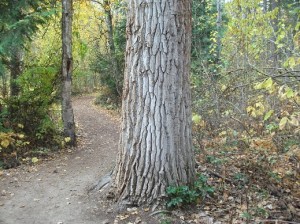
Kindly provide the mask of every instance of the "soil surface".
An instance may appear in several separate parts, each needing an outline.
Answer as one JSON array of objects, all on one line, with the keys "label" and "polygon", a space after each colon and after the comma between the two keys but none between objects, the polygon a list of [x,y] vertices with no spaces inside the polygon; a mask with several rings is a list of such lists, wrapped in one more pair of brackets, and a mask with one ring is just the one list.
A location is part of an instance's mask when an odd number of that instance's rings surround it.
[{"label": "soil surface", "polygon": [[217,223],[205,213],[189,209],[169,211],[163,210],[153,210],[147,207],[128,207],[123,210],[114,202],[107,199],[105,194],[101,194],[97,189],[99,182],[113,170],[116,160],[119,135],[119,117],[93,104],[95,96],[81,96],[73,99],[73,107],[77,126],[78,146],[55,153],[50,157],[43,159],[39,158],[38,162],[34,165],[22,165],[16,168],[7,170],[0,170],[0,224],[124,224],[156,224],[160,223],[179,224],[187,223],[208,224]]},{"label": "soil surface", "polygon": [[96,183],[101,177],[113,169],[117,153],[119,122],[110,115],[104,110],[93,105],[93,97],[89,96],[74,98],[73,103],[75,118],[78,127],[79,145],[75,148],[69,149],[59,153],[54,158],[47,161],[42,161],[38,164],[33,166],[23,165],[15,169],[1,171],[0,178],[0,224],[77,224],[114,223],[114,216],[108,208],[101,209],[101,204],[95,195],[88,194],[88,189]]}]

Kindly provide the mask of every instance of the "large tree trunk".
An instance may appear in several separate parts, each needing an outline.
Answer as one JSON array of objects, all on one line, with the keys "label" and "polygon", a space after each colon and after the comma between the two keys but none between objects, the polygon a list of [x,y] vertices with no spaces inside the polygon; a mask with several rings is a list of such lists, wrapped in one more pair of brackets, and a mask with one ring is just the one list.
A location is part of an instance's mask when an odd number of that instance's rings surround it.
[{"label": "large tree trunk", "polygon": [[74,116],[73,111],[71,99],[72,77],[73,62],[72,53],[72,16],[73,12],[72,7],[72,0],[62,0],[62,48],[63,52],[62,59],[62,115],[64,130],[64,136],[70,138],[68,144],[72,145],[76,144]]},{"label": "large tree trunk", "polygon": [[125,78],[123,91],[122,126],[118,160],[114,175],[114,184],[117,198],[122,202],[136,205],[147,204],[158,202],[164,198],[166,187],[170,185],[176,186],[189,184],[193,182],[195,174],[194,165],[194,157],[191,138],[191,103],[189,78],[190,64],[191,22],[190,0],[168,0],[152,1],[129,0],[127,24],[127,37]]}]

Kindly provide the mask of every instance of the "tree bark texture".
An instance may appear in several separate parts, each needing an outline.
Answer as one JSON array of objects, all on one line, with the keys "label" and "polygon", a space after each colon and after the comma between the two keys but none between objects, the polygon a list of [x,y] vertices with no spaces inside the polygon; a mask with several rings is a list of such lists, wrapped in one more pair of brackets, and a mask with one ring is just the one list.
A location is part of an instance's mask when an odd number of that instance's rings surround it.
[{"label": "tree bark texture", "polygon": [[191,133],[191,103],[189,78],[190,64],[191,28],[191,15],[190,0],[129,0],[127,22],[127,39],[122,111],[122,121],[119,152],[117,164],[114,175],[114,185],[116,189],[116,195],[120,202],[137,205],[156,203],[165,197],[166,187],[171,185],[175,186],[193,183],[195,174],[194,167],[194,155],[192,150]]},{"label": "tree bark texture", "polygon": [[62,0],[62,49],[63,53],[62,58],[62,117],[64,129],[64,136],[70,138],[68,144],[72,145],[76,145],[75,127],[74,116],[71,99],[72,79],[73,60],[72,55],[72,16],[73,12],[72,5],[72,0]]}]

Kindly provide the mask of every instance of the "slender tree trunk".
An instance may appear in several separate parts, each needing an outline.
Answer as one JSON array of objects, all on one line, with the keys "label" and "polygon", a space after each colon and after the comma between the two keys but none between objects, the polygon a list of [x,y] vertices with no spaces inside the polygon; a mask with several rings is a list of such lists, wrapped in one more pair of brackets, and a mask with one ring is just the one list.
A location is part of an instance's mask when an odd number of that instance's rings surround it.
[{"label": "slender tree trunk", "polygon": [[272,0],[270,4],[270,10],[274,10],[277,8],[279,9],[278,12],[275,17],[271,22],[271,23],[273,30],[273,35],[271,39],[271,56],[273,67],[276,68],[279,64],[279,57],[278,50],[276,42],[277,37],[279,28],[280,9],[281,8],[278,8],[280,2],[278,1],[280,0]]},{"label": "slender tree trunk", "polygon": [[[217,3],[217,22],[216,20],[217,30],[217,53],[216,64],[219,65],[221,64],[221,55],[220,57],[221,51],[221,36],[222,18],[222,0],[217,0],[216,5]],[[214,97],[216,112],[216,117],[219,124],[220,118],[220,107],[219,96],[217,86],[217,77],[216,75],[212,77],[212,83],[214,84],[213,89],[214,93]],[[216,68],[219,69],[219,68],[220,67]]]},{"label": "slender tree trunk", "polygon": [[105,13],[107,30],[108,34],[108,38],[109,52],[111,60],[113,73],[114,78],[116,82],[116,88],[119,95],[121,95],[121,85],[120,80],[121,82],[119,71],[120,73],[118,63],[116,56],[115,46],[114,42],[113,25],[111,9],[111,4],[109,0],[104,0],[103,2],[103,6]]},{"label": "slender tree trunk", "polygon": [[17,78],[22,74],[23,68],[22,64],[23,64],[22,60],[23,54],[22,50],[20,46],[12,46],[11,51],[10,68],[10,95],[13,96],[18,96],[20,91],[20,89],[16,81],[17,81]]},{"label": "slender tree trunk", "polygon": [[127,36],[125,77],[123,93],[122,118],[122,127],[120,139],[119,154],[116,168],[114,174],[114,185],[116,189],[116,196],[120,202],[137,205],[154,203],[164,199],[166,187],[171,185],[175,186],[189,184],[193,182],[195,174],[194,165],[194,157],[191,138],[191,103],[189,78],[190,66],[191,22],[191,15],[190,0],[166,0],[142,2],[138,0],[129,0],[127,23]]},{"label": "slender tree trunk", "polygon": [[106,20],[106,24],[108,32],[108,40],[109,48],[111,53],[115,53],[115,47],[113,37],[113,26],[112,19],[111,8],[110,1],[108,0],[104,0],[103,3],[103,7],[105,12]]},{"label": "slender tree trunk", "polygon": [[7,81],[7,74],[5,73],[1,75],[2,79],[2,89],[1,94],[2,92],[2,97],[5,98],[8,96],[8,92]]},{"label": "slender tree trunk", "polygon": [[223,0],[217,0],[217,30],[217,62],[219,65],[220,61],[221,45],[221,35],[222,19],[222,3],[221,1]]},{"label": "slender tree trunk", "polygon": [[263,0],[263,9],[264,13],[267,13],[268,11],[268,0]]},{"label": "slender tree trunk", "polygon": [[75,126],[74,117],[71,99],[72,77],[73,62],[72,53],[72,16],[73,12],[72,7],[72,0],[62,0],[62,51],[63,49],[62,61],[62,115],[64,130],[64,136],[70,138],[69,145],[76,145]]}]

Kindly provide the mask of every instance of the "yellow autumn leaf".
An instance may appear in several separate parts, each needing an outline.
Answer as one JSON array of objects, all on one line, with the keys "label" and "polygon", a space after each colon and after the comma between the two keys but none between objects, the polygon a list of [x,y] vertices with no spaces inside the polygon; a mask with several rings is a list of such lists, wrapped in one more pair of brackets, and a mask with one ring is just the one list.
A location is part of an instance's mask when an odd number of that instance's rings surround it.
[{"label": "yellow autumn leaf", "polygon": [[283,85],[281,86],[280,86],[278,90],[278,94],[281,100],[287,99],[286,98],[286,94],[284,90],[285,86]]},{"label": "yellow autumn leaf", "polygon": [[271,87],[269,88],[268,89],[269,94],[271,94],[277,91],[276,83],[273,83]]},{"label": "yellow autumn leaf", "polygon": [[18,122],[17,126],[22,129],[24,128],[24,125],[19,123]]},{"label": "yellow autumn leaf", "polygon": [[300,104],[300,96],[295,96],[295,102],[298,104]]},{"label": "yellow autumn leaf", "polygon": [[10,143],[8,139],[5,139],[1,141],[1,146],[5,148],[7,148],[8,147]]},{"label": "yellow autumn leaf", "polygon": [[248,113],[252,113],[251,112],[254,108],[252,106],[248,106],[246,109]]},{"label": "yellow autumn leaf", "polygon": [[296,58],[295,57],[291,57],[287,59],[286,64],[288,67],[292,68],[296,66]]},{"label": "yellow autumn leaf", "polygon": [[225,131],[223,131],[219,133],[219,136],[226,136],[227,134],[227,132]]},{"label": "yellow autumn leaf", "polygon": [[195,124],[199,124],[201,120],[201,116],[197,114],[196,114],[192,116],[192,120]]},{"label": "yellow autumn leaf", "polygon": [[265,110],[265,108],[262,102],[259,102],[255,104],[256,112],[257,115],[263,115],[263,114]]},{"label": "yellow autumn leaf", "polygon": [[257,116],[256,113],[256,109],[254,107],[250,106],[249,105],[246,109],[248,114],[251,116],[256,117]]},{"label": "yellow autumn leaf", "polygon": [[286,125],[289,120],[287,117],[283,117],[280,121],[279,124],[279,129],[282,130],[284,129]]},{"label": "yellow autumn leaf", "polygon": [[297,127],[298,125],[299,127],[299,118],[298,120],[296,116],[291,116],[290,120],[289,121],[290,124]]},{"label": "yellow autumn leaf", "polygon": [[205,127],[205,122],[200,115],[195,114],[195,115],[192,116],[192,120],[194,124],[200,127]]},{"label": "yellow autumn leaf", "polygon": [[227,89],[227,86],[223,84],[222,83],[221,90],[223,91]]},{"label": "yellow autumn leaf", "polygon": [[36,157],[34,157],[31,159],[32,163],[36,163],[40,160]]},{"label": "yellow autumn leaf", "polygon": [[66,143],[70,142],[71,140],[71,138],[69,137],[65,137],[64,139]]}]

